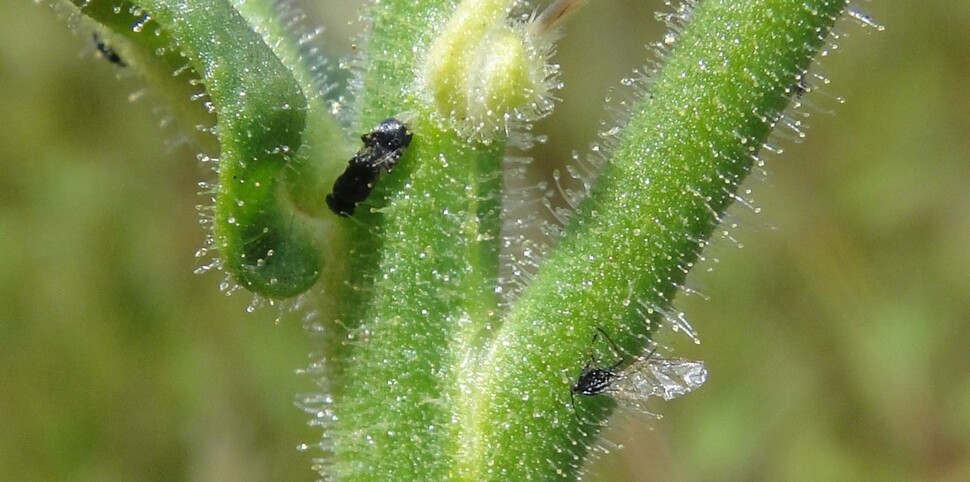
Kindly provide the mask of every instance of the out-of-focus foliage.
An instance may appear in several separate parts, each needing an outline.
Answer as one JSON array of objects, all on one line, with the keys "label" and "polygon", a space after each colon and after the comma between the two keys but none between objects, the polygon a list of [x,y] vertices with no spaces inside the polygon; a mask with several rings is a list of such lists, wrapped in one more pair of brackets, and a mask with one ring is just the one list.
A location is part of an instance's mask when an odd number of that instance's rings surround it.
[{"label": "out-of-focus foliage", "polygon": [[217,289],[219,277],[192,275],[205,231],[197,224],[198,181],[213,176],[196,162],[194,147],[168,147],[178,137],[179,129],[158,127],[160,117],[152,113],[156,100],[127,101],[141,86],[135,79],[116,80],[120,69],[97,56],[90,34],[74,34],[47,8],[25,0],[0,3],[0,212],[0,480],[124,481],[129,480],[314,480],[306,457],[296,452],[296,444],[319,438],[306,424],[307,416],[293,407],[294,394],[312,389],[312,382],[293,372],[307,363],[310,344],[299,323],[292,320],[276,325],[271,309],[247,316],[248,295],[224,296]]},{"label": "out-of-focus foliage", "polygon": [[[970,480],[970,316],[970,201],[965,194],[970,175],[970,99],[964,86],[970,75],[970,3],[885,0],[859,6],[888,29],[872,36],[846,24],[839,54],[823,59],[817,70],[834,80],[805,100],[816,103],[805,143],[779,141],[786,154],[768,159],[767,175],[747,181],[760,214],[735,205],[729,231],[744,247],[723,239],[705,254],[712,259],[691,274],[689,285],[712,298],[686,297],[679,304],[702,336],[699,347],[673,337],[679,355],[706,360],[712,376],[696,394],[663,406],[663,421],[616,418],[610,438],[627,446],[595,467],[602,480]],[[294,451],[296,443],[318,439],[291,401],[312,384],[292,373],[306,362],[310,343],[293,315],[274,325],[275,311],[243,312],[249,297],[219,295],[217,275],[191,275],[204,230],[196,224],[196,181],[212,176],[197,165],[191,146],[166,147],[179,130],[159,127],[152,100],[127,101],[140,84],[96,56],[90,37],[71,34],[49,10],[25,0],[0,2],[0,204],[0,478],[11,480],[312,480],[308,457]],[[559,49],[565,85],[562,105],[536,128],[550,139],[536,150],[535,181],[551,177],[542,171],[595,139],[603,98],[643,55],[643,44],[661,39],[662,27],[651,18],[662,2],[600,0],[574,17]],[[334,50],[351,49],[346,23],[357,7],[322,1],[317,16],[326,20]]]}]

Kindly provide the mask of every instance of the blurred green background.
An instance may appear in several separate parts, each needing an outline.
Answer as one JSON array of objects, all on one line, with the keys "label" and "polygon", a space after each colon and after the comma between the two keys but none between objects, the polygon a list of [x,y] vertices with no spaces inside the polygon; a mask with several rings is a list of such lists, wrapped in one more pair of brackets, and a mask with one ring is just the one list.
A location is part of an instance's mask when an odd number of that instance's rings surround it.
[{"label": "blurred green background", "polygon": [[[670,336],[680,355],[706,360],[711,373],[708,383],[694,394],[663,406],[663,420],[619,416],[605,437],[626,446],[601,458],[591,469],[595,480],[970,480],[970,174],[970,2],[886,0],[860,5],[887,30],[869,35],[852,23],[842,23],[838,52],[813,69],[833,80],[806,99],[814,105],[805,142],[778,141],[785,154],[768,158],[767,175],[754,175],[745,185],[760,213],[741,206],[732,207],[728,230],[737,243],[723,239],[705,254],[711,259],[692,274],[688,284],[711,299],[691,295],[678,302],[701,335],[700,346]],[[175,144],[179,129],[160,127],[153,100],[129,100],[142,89],[135,77],[98,58],[87,34],[75,34],[48,8],[26,0],[0,1],[0,360],[0,480],[180,480],[213,481],[313,480],[309,457],[294,448],[319,436],[293,404],[296,394],[313,390],[312,380],[294,373],[309,362],[310,342],[296,314],[277,319],[274,308],[247,314],[248,295],[225,296],[218,291],[219,274],[192,275],[205,232],[197,223],[197,182],[212,175],[196,163],[194,147]],[[615,117],[601,107],[607,92],[648,59],[644,44],[659,40],[664,28],[651,17],[661,1],[596,0],[572,19],[559,50],[565,84],[557,113],[536,126],[550,141],[534,151],[536,178],[596,140],[600,120]],[[334,53],[350,52],[358,3],[326,1],[308,5]]]}]

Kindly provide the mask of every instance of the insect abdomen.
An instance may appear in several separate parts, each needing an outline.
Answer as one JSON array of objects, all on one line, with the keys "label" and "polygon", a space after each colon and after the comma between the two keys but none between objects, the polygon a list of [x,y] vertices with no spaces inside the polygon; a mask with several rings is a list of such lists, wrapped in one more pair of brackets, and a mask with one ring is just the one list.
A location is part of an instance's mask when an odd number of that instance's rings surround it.
[{"label": "insect abdomen", "polygon": [[357,204],[367,199],[373,189],[379,170],[368,165],[352,162],[342,174],[335,181],[332,192],[326,196],[325,200],[329,208],[334,212],[342,216],[349,216],[353,214]]}]

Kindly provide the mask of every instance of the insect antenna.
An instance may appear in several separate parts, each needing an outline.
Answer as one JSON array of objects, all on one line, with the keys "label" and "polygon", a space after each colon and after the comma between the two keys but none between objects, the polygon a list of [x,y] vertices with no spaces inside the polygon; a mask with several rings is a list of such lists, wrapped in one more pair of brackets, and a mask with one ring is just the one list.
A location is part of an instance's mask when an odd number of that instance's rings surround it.
[{"label": "insect antenna", "polygon": [[[596,327],[600,334],[601,334],[607,339],[611,346],[614,353],[619,359],[611,366],[605,370],[612,373],[622,364],[625,362],[625,358],[614,341],[612,339],[601,327]],[[593,343],[595,344],[598,335],[597,333],[594,337]]]}]

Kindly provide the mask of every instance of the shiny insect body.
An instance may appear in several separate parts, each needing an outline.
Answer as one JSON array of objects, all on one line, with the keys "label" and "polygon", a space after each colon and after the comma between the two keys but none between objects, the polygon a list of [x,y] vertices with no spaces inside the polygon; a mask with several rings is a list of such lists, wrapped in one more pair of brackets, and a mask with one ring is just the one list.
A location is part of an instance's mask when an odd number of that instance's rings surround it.
[{"label": "shiny insect body", "polygon": [[349,216],[353,214],[357,205],[366,200],[372,191],[381,171],[391,172],[412,140],[413,135],[403,123],[393,117],[380,123],[375,129],[360,136],[364,146],[351,158],[345,171],[336,179],[331,192],[325,199],[329,209],[340,216]]},{"label": "shiny insect body", "polygon": [[[621,356],[611,365],[601,367],[591,351],[589,360],[584,366],[576,382],[570,389],[571,403],[575,408],[575,395],[594,396],[607,392],[614,380],[620,376],[619,368],[626,360]],[[615,354],[619,355],[620,351],[615,343],[601,328],[596,328],[600,333],[594,334],[593,341],[594,346],[600,334],[608,340]],[[655,350],[648,353],[647,359],[653,354]]]}]

